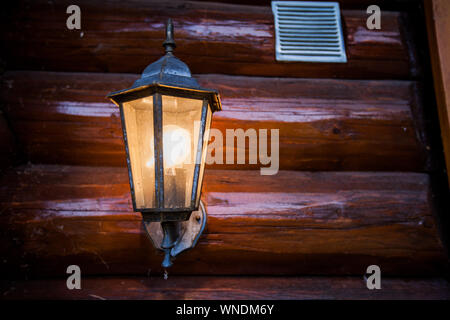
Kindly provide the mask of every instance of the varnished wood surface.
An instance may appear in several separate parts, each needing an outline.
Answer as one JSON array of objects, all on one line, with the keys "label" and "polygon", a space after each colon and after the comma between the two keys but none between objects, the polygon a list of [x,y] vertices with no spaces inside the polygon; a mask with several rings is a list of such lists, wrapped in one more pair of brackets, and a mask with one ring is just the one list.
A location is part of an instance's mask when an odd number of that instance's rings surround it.
[{"label": "varnished wood surface", "polygon": [[[226,129],[279,129],[280,169],[297,170],[355,170],[422,171],[427,170],[427,145],[420,139],[425,133],[416,120],[411,109],[423,109],[422,101],[415,102],[414,96],[421,90],[416,82],[404,81],[370,81],[244,77],[217,75],[198,75],[201,85],[218,89],[222,97],[223,111],[214,114],[212,127],[222,132],[224,146],[226,138]],[[24,151],[33,163],[48,163],[126,166],[125,155],[118,108],[104,97],[111,91],[122,89],[130,86],[138,76],[129,74],[55,73],[39,72],[9,72],[4,75],[0,92],[4,107]],[[210,166],[217,169],[259,169],[262,164],[250,165],[247,157],[246,164],[223,165],[217,164]]]},{"label": "varnished wood surface", "polygon": [[415,62],[409,58],[415,47],[408,47],[405,38],[410,31],[402,27],[399,11],[383,11],[383,28],[379,30],[367,30],[366,25],[367,14],[366,9],[342,11],[343,26],[348,63],[288,63],[275,61],[275,47],[273,14],[269,6],[254,6],[207,2],[167,1],[95,1],[81,0],[76,3],[82,10],[81,30],[67,30],[66,25],[66,8],[73,3],[67,0],[51,2],[41,0],[7,4],[4,17],[5,22],[1,38],[3,45],[2,56],[8,70],[23,69],[58,71],[121,72],[141,73],[146,66],[160,57],[163,52],[161,45],[164,38],[164,25],[168,17],[174,18],[176,46],[175,54],[191,67],[192,73],[221,73],[237,75],[247,75],[321,78],[384,79],[404,79],[418,76]]},{"label": "varnished wood surface", "polygon": [[[400,0],[340,0],[339,3],[340,8],[347,9],[367,9],[368,6],[373,5],[379,5],[381,10],[390,10],[394,9],[399,10],[411,9],[411,7],[417,7],[421,0],[406,0],[408,1]],[[216,2],[236,4],[241,4],[263,6],[270,6],[272,1],[273,0],[198,0],[204,2]],[[314,1],[320,2],[323,0],[311,0]],[[299,1],[297,0],[286,0],[289,1]]]},{"label": "varnished wood surface", "polygon": [[382,290],[368,290],[362,277],[210,277],[170,277],[166,281],[161,277],[151,275],[147,277],[111,277],[81,278],[82,290],[67,290],[65,278],[46,280],[12,281],[4,282],[0,288],[3,299],[9,300],[22,299],[50,299],[65,300],[76,299],[93,300],[142,299],[159,300],[163,299],[202,300],[256,300],[261,299],[268,300],[332,299],[345,300],[350,299],[379,300],[450,300],[450,286],[446,280],[439,278],[420,279],[414,278],[381,278]]},{"label": "varnished wood surface", "polygon": [[[378,264],[386,275],[430,275],[442,272],[446,262],[434,221],[428,175],[415,173],[309,172],[282,171],[277,176],[260,176],[258,171],[207,170],[202,197],[208,212],[207,228],[194,249],[176,259],[170,274],[218,275],[222,274],[237,275],[363,274],[368,265]],[[127,173],[126,168],[102,167],[38,166],[30,165],[7,173],[0,181],[0,210],[2,273],[5,277],[29,276],[34,277],[62,275],[69,264],[79,264],[85,275],[128,274],[161,274],[162,255],[154,250],[143,229],[140,214],[132,212]]]},{"label": "varnished wood surface", "polygon": [[439,119],[447,170],[448,180],[450,186],[450,40],[449,36],[450,32],[450,2],[443,0],[430,0],[425,2],[426,6],[427,26],[429,39],[431,60],[432,64],[435,90],[438,109]]}]

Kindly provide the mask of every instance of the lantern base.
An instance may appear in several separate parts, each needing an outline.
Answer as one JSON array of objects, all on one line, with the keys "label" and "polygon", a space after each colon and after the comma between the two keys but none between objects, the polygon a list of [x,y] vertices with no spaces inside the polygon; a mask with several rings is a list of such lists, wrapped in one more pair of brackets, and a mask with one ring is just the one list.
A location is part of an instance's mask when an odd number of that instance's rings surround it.
[{"label": "lantern base", "polygon": [[[199,211],[193,211],[189,220],[176,222],[178,237],[175,242],[174,246],[170,250],[170,257],[174,257],[182,252],[195,247],[196,244],[206,225],[207,215],[203,204],[200,200]],[[144,227],[155,248],[164,251],[166,250],[162,246],[164,235],[163,229],[160,222],[149,221],[143,220]]]}]

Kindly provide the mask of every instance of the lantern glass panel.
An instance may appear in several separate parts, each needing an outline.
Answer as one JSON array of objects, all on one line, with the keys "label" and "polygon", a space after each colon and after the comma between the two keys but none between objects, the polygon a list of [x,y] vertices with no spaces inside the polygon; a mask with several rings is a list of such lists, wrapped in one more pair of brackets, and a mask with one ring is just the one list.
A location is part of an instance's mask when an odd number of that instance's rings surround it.
[{"label": "lantern glass panel", "polygon": [[[204,169],[206,161],[207,153],[207,147],[209,139],[212,114],[211,110],[209,106],[207,106],[207,110],[205,128],[204,132],[202,149],[201,150],[202,154],[200,155],[201,159],[201,163],[199,163],[200,166],[198,183],[197,188],[195,203],[195,206],[198,207],[201,194],[201,193],[203,178]],[[198,159],[197,162],[198,164]]]},{"label": "lantern glass panel", "polygon": [[194,181],[194,175],[196,164],[196,158],[199,142],[199,135],[202,127],[201,123],[202,117],[203,100],[162,95],[162,106],[163,114],[162,118],[164,171],[164,208],[188,208],[193,206],[191,200]]},{"label": "lantern glass panel", "polygon": [[149,96],[143,98],[126,102],[122,104],[126,133],[128,149],[129,159],[131,166],[132,179],[136,209],[152,208],[155,207],[155,182],[154,137],[153,114],[153,96]]}]

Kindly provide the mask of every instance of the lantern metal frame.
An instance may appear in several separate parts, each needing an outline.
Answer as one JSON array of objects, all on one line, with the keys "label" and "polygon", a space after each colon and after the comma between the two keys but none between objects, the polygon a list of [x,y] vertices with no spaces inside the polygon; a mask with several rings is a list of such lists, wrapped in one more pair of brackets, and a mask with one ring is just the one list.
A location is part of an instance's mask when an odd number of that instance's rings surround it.
[{"label": "lantern metal frame", "polygon": [[[193,77],[187,65],[173,55],[173,51],[176,46],[173,35],[173,22],[169,18],[166,28],[166,39],[163,44],[166,54],[158,60],[145,68],[140,78],[129,88],[110,93],[107,97],[119,107],[121,119],[127,159],[127,163],[133,210],[142,214],[144,227],[155,247],[165,251],[165,256],[162,266],[168,267],[172,266],[171,258],[183,251],[194,247],[205,227],[206,221],[206,210],[197,193],[201,191],[203,179],[199,181],[202,168],[202,163],[204,148],[205,128],[209,107],[211,114],[222,109],[219,95],[216,90],[201,87]],[[202,100],[201,121],[196,154],[200,153],[202,157],[195,163],[191,196],[189,207],[170,208],[164,207],[164,165],[163,142],[163,111],[162,96],[168,96]],[[151,96],[153,97],[153,114],[155,177],[155,207],[149,208],[137,208],[131,163],[128,144],[127,133],[123,104],[127,102]],[[162,224],[154,224],[159,221]],[[193,211],[196,215],[191,215]]]},{"label": "lantern metal frame", "polygon": [[[174,42],[170,42],[170,38],[173,34],[173,27],[169,21],[167,29],[172,28],[172,32],[167,32],[167,38],[164,44],[167,54],[146,68],[139,79],[129,88],[110,93],[107,97],[119,107],[127,157],[127,164],[134,212],[141,212],[146,220],[153,221],[171,221],[188,220],[192,211],[198,210],[196,199],[198,187],[201,163],[195,163],[194,176],[191,197],[191,206],[182,208],[164,208],[164,172],[162,126],[162,95],[192,99],[203,100],[198,148],[197,152],[202,150],[205,131],[207,108],[211,108],[211,113],[221,110],[221,103],[219,95],[216,90],[201,87],[192,76],[187,65],[173,55]],[[140,209],[136,208],[135,193],[128,146],[126,125],[124,120],[123,103],[135,100],[153,95],[153,105],[155,165],[155,196],[156,204],[154,208],[148,208]]]}]

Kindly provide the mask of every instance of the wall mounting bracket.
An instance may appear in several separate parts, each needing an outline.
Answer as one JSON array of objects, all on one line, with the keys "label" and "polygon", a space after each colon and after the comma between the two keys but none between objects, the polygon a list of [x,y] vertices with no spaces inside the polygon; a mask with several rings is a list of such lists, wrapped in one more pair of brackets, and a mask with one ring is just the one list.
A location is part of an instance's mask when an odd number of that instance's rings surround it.
[{"label": "wall mounting bracket", "polygon": [[202,233],[206,225],[207,217],[206,211],[202,201],[200,201],[199,210],[192,212],[189,220],[176,222],[175,225],[177,229],[178,238],[172,248],[168,250],[162,247],[164,235],[163,227],[160,222],[150,221],[143,220],[144,228],[148,236],[152,242],[155,248],[166,252],[166,257],[163,266],[167,267],[171,266],[171,259],[175,257],[181,253],[194,247]]}]

